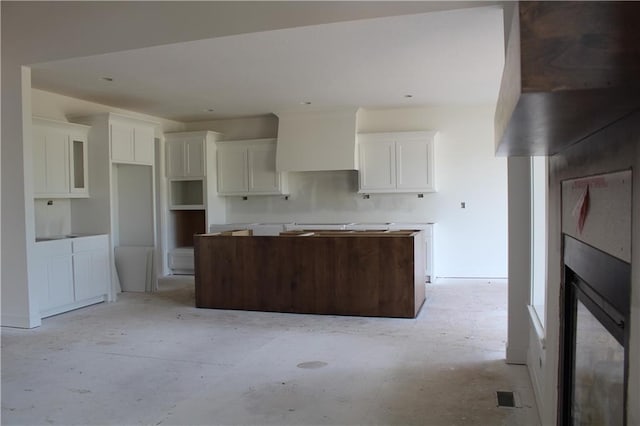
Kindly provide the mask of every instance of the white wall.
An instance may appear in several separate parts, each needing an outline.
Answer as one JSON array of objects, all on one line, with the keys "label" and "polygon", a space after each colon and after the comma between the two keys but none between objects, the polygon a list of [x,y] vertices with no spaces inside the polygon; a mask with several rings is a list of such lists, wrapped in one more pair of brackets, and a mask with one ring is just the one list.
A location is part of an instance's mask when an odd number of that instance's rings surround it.
[{"label": "white wall", "polygon": [[[436,149],[436,173],[437,193],[427,194],[421,199],[414,194],[371,195],[369,200],[357,194],[357,171],[311,172],[289,173],[290,195],[288,202],[282,197],[250,197],[246,201],[236,197],[229,198],[227,205],[227,222],[341,222],[345,221],[366,222],[394,221],[437,222],[434,252],[436,275],[443,277],[507,277],[507,271],[507,172],[505,159],[493,157],[493,106],[479,107],[413,108],[385,110],[362,110],[359,115],[359,132],[371,132],[439,130],[440,139]],[[466,202],[466,209],[460,209],[460,202]]]},{"label": "white wall", "polygon": [[71,199],[37,199],[34,201],[35,215],[35,233],[36,237],[41,237],[61,235],[66,235],[71,233]]},{"label": "white wall", "polygon": [[222,134],[221,140],[236,140],[266,138],[276,138],[278,131],[278,118],[274,115],[236,119],[225,119],[197,122],[192,122],[184,123],[184,131],[213,130]]}]

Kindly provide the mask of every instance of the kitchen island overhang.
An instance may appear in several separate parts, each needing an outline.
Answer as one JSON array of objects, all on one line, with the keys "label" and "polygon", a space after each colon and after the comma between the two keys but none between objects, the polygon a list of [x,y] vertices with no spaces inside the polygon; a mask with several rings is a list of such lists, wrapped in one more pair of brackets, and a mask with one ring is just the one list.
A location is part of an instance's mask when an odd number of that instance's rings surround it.
[{"label": "kitchen island overhang", "polygon": [[196,307],[292,313],[408,318],[416,317],[425,299],[424,264],[424,247],[422,231],[301,231],[285,232],[278,236],[261,236],[221,234],[202,234],[194,236]]}]

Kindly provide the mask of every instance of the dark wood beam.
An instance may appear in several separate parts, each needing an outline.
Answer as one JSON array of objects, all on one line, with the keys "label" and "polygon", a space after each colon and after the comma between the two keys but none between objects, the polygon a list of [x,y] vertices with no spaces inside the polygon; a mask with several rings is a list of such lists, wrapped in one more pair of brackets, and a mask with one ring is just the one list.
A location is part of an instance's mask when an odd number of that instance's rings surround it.
[{"label": "dark wood beam", "polygon": [[505,66],[495,118],[496,154],[507,156],[551,155],[559,152],[615,121],[640,108],[640,2],[520,2],[511,16],[506,16],[507,35]]}]

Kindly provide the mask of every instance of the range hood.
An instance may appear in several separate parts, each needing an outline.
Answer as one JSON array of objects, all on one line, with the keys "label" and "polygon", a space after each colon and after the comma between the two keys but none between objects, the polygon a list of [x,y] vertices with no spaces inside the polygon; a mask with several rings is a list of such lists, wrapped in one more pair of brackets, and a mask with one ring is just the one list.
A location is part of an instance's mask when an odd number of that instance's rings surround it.
[{"label": "range hood", "polygon": [[359,108],[348,108],[325,111],[292,111],[276,113],[279,118],[278,137],[276,155],[276,171],[318,171],[341,170],[358,170],[356,146],[357,118]]}]

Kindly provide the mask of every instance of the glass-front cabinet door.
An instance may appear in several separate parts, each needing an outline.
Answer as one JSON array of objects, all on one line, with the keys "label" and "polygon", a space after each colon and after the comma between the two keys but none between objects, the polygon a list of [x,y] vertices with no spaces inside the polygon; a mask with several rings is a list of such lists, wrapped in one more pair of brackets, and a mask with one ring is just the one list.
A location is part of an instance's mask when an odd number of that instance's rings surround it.
[{"label": "glass-front cabinet door", "polygon": [[87,139],[83,137],[79,137],[72,135],[70,139],[70,192],[79,195],[88,195],[88,174],[87,161],[88,157],[87,148]]}]

